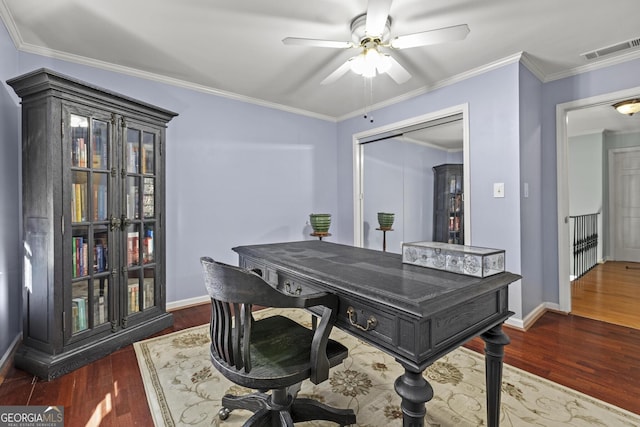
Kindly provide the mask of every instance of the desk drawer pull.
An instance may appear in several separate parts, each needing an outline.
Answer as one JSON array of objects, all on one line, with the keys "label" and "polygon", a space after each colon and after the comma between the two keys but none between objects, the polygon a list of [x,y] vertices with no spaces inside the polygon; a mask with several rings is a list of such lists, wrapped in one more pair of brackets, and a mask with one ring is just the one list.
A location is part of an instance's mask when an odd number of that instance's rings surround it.
[{"label": "desk drawer pull", "polygon": [[302,291],[302,290],[299,284],[293,292],[292,289],[291,283],[287,281],[284,285],[285,289],[286,292],[293,295],[300,295]]},{"label": "desk drawer pull", "polygon": [[357,323],[357,317],[356,310],[352,306],[348,306],[347,312],[350,324],[363,331],[367,331],[375,329],[377,325],[377,320],[372,314],[368,319],[365,328]]}]

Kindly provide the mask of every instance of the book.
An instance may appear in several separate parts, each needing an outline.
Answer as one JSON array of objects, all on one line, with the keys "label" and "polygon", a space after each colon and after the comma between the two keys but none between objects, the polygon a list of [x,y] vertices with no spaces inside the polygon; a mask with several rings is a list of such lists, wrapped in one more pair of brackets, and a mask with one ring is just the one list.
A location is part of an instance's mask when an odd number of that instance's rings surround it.
[{"label": "book", "polygon": [[139,287],[138,283],[132,283],[128,285],[129,312],[131,313],[139,311]]},{"label": "book", "polygon": [[139,265],[139,232],[129,232],[127,239],[127,264],[131,266],[132,265]]},{"label": "book", "polygon": [[94,310],[94,324],[100,324],[105,323],[106,319],[106,315],[105,298],[104,296],[100,296],[96,298]]},{"label": "book", "polygon": [[87,317],[86,302],[85,298],[81,297],[73,298],[72,303],[73,306],[77,307],[77,314],[78,315],[74,316],[76,327],[76,331],[79,331],[87,329],[88,325]]}]

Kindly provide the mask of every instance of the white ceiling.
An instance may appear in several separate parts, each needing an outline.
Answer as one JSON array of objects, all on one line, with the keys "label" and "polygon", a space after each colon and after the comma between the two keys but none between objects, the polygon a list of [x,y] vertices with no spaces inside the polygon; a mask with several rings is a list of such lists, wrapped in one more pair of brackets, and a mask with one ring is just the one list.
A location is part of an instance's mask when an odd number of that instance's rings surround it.
[{"label": "white ceiling", "polygon": [[[581,57],[583,53],[640,37],[640,0],[394,0],[390,9],[392,37],[466,23],[471,31],[465,40],[391,52],[413,76],[408,82],[398,85],[385,75],[375,77],[371,90],[365,91],[363,78],[350,72],[331,85],[320,85],[321,81],[355,51],[301,46],[286,46],[280,41],[287,36],[350,41],[350,21],[367,10],[367,0],[152,0],[120,0],[98,1],[74,0],[0,0],[0,15],[19,50],[132,74],[332,120],[359,114],[365,108],[392,102],[434,89],[517,58],[524,52],[527,66],[543,81],[549,81],[599,67],[640,57],[639,47],[590,61]],[[593,116],[584,122],[590,127],[612,128],[609,122],[597,127]],[[608,107],[612,119],[630,119],[615,113]]]}]

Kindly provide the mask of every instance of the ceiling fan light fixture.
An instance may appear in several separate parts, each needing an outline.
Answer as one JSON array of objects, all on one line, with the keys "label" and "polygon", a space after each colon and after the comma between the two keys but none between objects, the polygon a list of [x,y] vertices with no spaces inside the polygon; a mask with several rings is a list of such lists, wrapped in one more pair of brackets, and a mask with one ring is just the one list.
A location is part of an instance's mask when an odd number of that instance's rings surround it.
[{"label": "ceiling fan light fixture", "polygon": [[359,75],[370,78],[388,71],[391,66],[391,60],[389,55],[380,53],[376,47],[372,48],[365,48],[364,51],[350,60],[350,67],[353,72]]},{"label": "ceiling fan light fixture", "polygon": [[618,102],[612,105],[616,110],[622,114],[625,114],[631,116],[636,113],[640,112],[640,98],[633,98],[635,99],[630,99]]}]

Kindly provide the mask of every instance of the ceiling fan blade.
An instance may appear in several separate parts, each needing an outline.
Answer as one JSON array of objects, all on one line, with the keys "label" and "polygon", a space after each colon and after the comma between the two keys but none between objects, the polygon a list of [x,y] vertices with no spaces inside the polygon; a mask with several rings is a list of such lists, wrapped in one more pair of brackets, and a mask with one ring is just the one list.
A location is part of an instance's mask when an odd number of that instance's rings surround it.
[{"label": "ceiling fan blade", "polygon": [[388,18],[392,0],[368,0],[368,8],[366,16],[365,34],[369,36],[382,36],[385,29],[386,23]]},{"label": "ceiling fan blade", "polygon": [[466,24],[453,26],[417,33],[395,37],[390,43],[390,46],[397,49],[403,49],[436,44],[451,41],[461,40],[467,37],[470,30]]},{"label": "ceiling fan blade", "polygon": [[396,83],[401,84],[409,80],[411,77],[410,73],[396,60],[391,56],[389,56],[390,62],[391,62],[391,66],[386,72]]},{"label": "ceiling fan blade", "polygon": [[352,41],[337,41],[323,40],[303,38],[288,37],[282,40],[283,44],[288,45],[297,45],[317,47],[334,48],[344,49],[349,48],[355,47]]},{"label": "ceiling fan blade", "polygon": [[341,77],[349,71],[351,66],[351,60],[354,58],[351,58],[346,61],[339,67],[325,78],[321,83],[321,85],[331,84]]}]

